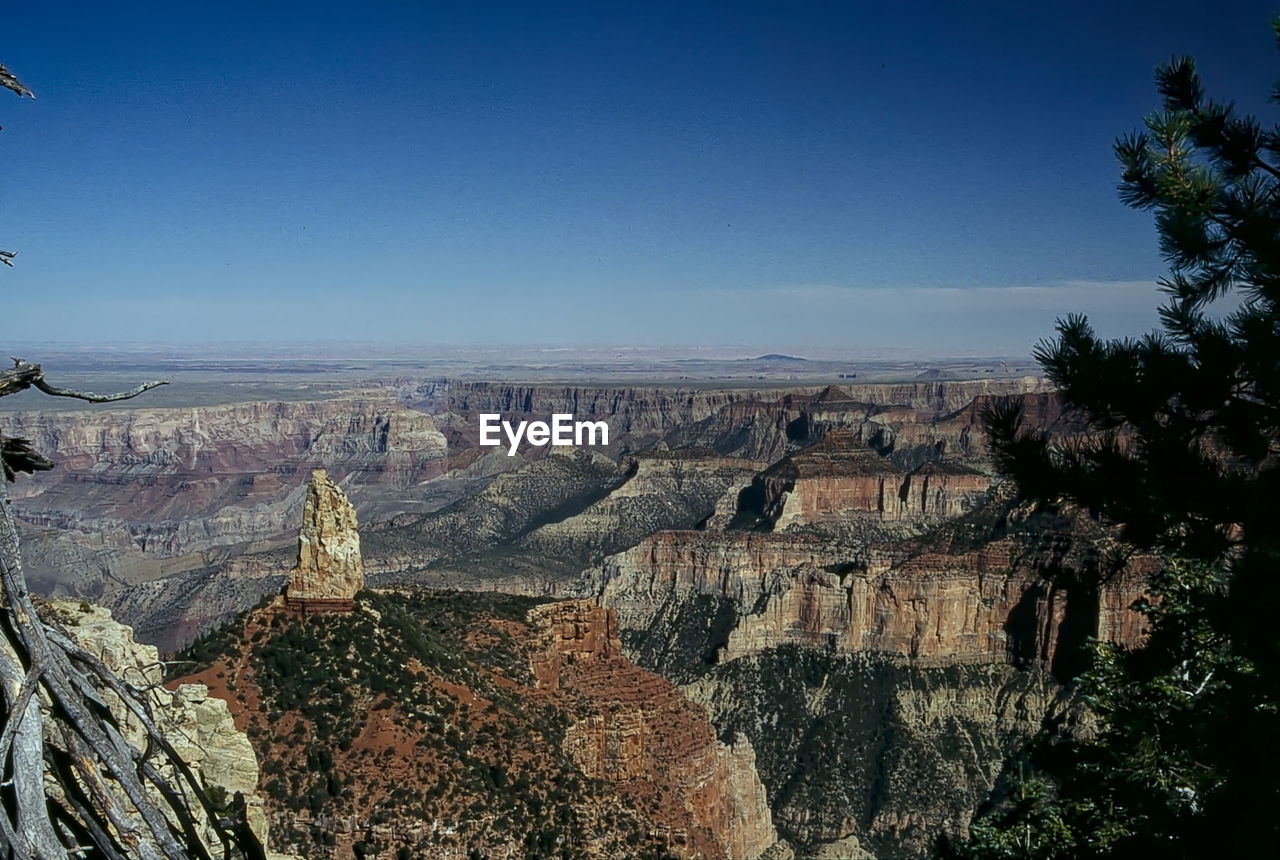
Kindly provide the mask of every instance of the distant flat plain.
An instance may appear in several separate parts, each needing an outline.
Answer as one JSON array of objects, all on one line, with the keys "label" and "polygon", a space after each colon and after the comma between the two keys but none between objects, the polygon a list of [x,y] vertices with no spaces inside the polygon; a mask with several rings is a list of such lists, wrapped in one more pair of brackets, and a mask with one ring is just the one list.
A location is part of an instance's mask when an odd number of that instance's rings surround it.
[{"label": "distant flat plain", "polygon": [[[616,386],[672,386],[701,389],[762,387],[794,384],[802,386],[1008,378],[1039,375],[1039,369],[1028,356],[918,357],[909,353],[855,357],[754,352],[750,348],[672,349],[622,347],[570,349],[483,347],[424,349],[350,345],[315,347],[246,345],[199,348],[147,347],[69,347],[64,344],[26,344],[9,352],[42,365],[52,385],[104,393],[128,389],[144,381],[167,378],[171,384],[147,392],[145,397],[92,408],[178,408],[256,401],[305,401],[325,399],[364,389],[404,386],[434,380]],[[0,411],[49,411],[88,408],[86,403],[28,392],[0,399]]]}]

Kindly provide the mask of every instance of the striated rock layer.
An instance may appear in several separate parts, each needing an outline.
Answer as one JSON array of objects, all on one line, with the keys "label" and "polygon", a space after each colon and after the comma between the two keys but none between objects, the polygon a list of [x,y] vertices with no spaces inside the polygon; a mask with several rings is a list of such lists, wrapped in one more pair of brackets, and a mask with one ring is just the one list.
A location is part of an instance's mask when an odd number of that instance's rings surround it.
[{"label": "striated rock layer", "polygon": [[781,531],[793,525],[813,524],[848,517],[869,517],[885,523],[934,523],[959,516],[978,507],[986,498],[995,479],[962,462],[931,460],[909,470],[855,438],[850,430],[832,430],[817,443],[787,457],[760,474],[758,484],[764,512],[776,516],[775,529]]},{"label": "striated rock layer", "polygon": [[599,603],[617,611],[625,631],[648,631],[674,608],[695,604],[700,596],[730,603],[733,613],[717,629],[710,625],[702,649],[717,662],[727,662],[787,643],[846,652],[878,652],[939,664],[1037,661],[1050,666],[1081,645],[1086,636],[1130,646],[1141,641],[1140,616],[1127,608],[1141,595],[1145,575],[1154,570],[1155,560],[1139,555],[1120,573],[1092,589],[1055,584],[1046,577],[1049,556],[1029,552],[1024,542],[1009,536],[968,551],[943,549],[904,556],[901,551],[873,547],[860,558],[847,549],[808,534],[663,532],[605,560],[595,577]]},{"label": "striated rock layer", "polygon": [[[854,541],[917,531],[971,507],[987,480],[980,406],[995,396],[1018,395],[1035,422],[1059,421],[1057,402],[1038,379],[842,386],[624,387],[455,383],[430,399],[433,416],[406,408],[387,388],[317,402],[253,403],[174,409],[125,409],[96,412],[0,413],[0,423],[52,453],[59,468],[20,485],[19,515],[32,585],[40,593],[84,596],[113,606],[151,639],[170,645],[189,640],[192,632],[255,602],[272,584],[237,575],[248,567],[276,569],[268,555],[293,543],[294,515],[306,492],[293,476],[324,466],[359,510],[366,567],[379,581],[499,588],[525,593],[571,595],[580,570],[662,528],[744,528],[743,505],[762,494],[757,472],[839,431],[895,473],[884,480],[817,471],[790,482],[780,473],[760,505],[771,528],[814,530]],[[478,446],[476,414],[481,411],[534,419],[560,412],[611,422],[610,447],[557,457],[547,448],[525,448],[516,456]]]},{"label": "striated rock layer", "polygon": [[328,476],[322,468],[312,472],[303,513],[303,519],[298,541],[297,561],[285,587],[285,603],[288,608],[304,612],[327,611],[351,611],[354,596],[364,585],[364,572],[355,510],[342,491]]},{"label": "striated rock layer", "polygon": [[256,402],[183,408],[40,412],[0,412],[0,429],[6,435],[31,439],[57,466],[15,486],[15,510],[22,530],[29,580],[38,592],[103,598],[113,587],[208,567],[228,557],[272,545],[285,545],[303,490],[294,477],[321,466],[345,485],[365,518],[422,510],[433,502],[429,494],[405,492],[448,471],[448,444],[430,416],[402,407],[387,391],[309,402]]},{"label": "striated rock layer", "polygon": [[751,741],[779,835],[804,856],[927,857],[941,834],[962,835],[1009,757],[1049,719],[1083,720],[1060,684],[1078,673],[1091,640],[1135,646],[1145,637],[1141,615],[1130,609],[1159,560],[1135,554],[1115,569],[1105,533],[1082,515],[1033,511],[1001,491],[979,509],[913,537],[845,544],[807,530],[763,533],[688,531],[659,533],[597,565],[589,577],[601,607],[616,610],[626,655],[682,684],[687,695],[705,705],[722,738],[742,734]]},{"label": "striated rock layer", "polygon": [[672,834],[673,843],[687,843],[706,857],[724,856],[732,860],[757,857],[776,840],[765,791],[755,771],[755,753],[745,735],[737,734],[731,744],[719,743],[704,711],[669,682],[630,663],[622,654],[616,614],[586,601],[568,601],[532,608],[527,616],[540,646],[530,662],[539,686],[554,690],[566,686],[593,701],[592,713],[570,724],[564,744],[586,775],[616,783],[643,785],[664,780],[673,785],[691,820],[685,832]]}]

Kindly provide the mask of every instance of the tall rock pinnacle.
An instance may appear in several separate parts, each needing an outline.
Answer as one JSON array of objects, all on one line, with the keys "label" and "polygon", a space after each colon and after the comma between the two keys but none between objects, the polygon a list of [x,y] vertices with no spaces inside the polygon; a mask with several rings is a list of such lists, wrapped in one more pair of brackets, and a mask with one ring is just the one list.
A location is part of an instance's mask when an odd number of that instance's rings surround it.
[{"label": "tall rock pinnacle", "polygon": [[365,584],[355,509],[338,486],[331,480],[324,469],[314,469],[308,487],[299,537],[297,562],[290,572],[284,594],[287,607],[305,612],[348,611],[352,609],[354,596]]}]

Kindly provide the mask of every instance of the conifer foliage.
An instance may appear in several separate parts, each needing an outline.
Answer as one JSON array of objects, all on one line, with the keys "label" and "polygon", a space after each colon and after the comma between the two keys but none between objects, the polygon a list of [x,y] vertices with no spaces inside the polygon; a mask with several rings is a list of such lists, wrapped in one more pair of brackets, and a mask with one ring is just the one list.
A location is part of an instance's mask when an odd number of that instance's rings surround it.
[{"label": "conifer foliage", "polygon": [[[1150,588],[1154,599],[1134,608],[1146,614],[1152,633],[1146,645],[1134,651],[1100,648],[1078,687],[1102,722],[1096,736],[1088,740],[1048,737],[1008,774],[1006,798],[976,821],[965,854],[984,857],[1248,856],[1273,846],[1280,833],[1280,636],[1280,474],[1276,469],[1280,443],[1280,126],[1268,126],[1207,95],[1192,58],[1176,57],[1155,72],[1163,107],[1145,118],[1145,130],[1120,137],[1114,148],[1123,171],[1119,189],[1124,204],[1153,213],[1169,274],[1161,280],[1160,328],[1139,339],[1103,341],[1082,315],[1059,320],[1056,339],[1038,343],[1034,357],[1059,388],[1065,405],[1089,419],[1091,434],[1057,441],[1023,427],[1017,404],[1003,401],[986,415],[996,462],[1028,498],[1048,506],[1074,505],[1117,528],[1127,545],[1161,551],[1170,562]],[[1280,48],[1279,17],[1272,24]]]}]

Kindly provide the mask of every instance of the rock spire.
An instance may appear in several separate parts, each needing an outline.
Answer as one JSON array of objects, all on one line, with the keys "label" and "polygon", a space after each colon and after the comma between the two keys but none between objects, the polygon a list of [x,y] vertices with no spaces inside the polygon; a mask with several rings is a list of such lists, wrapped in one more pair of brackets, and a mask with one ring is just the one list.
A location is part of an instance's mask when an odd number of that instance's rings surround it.
[{"label": "rock spire", "polygon": [[316,469],[312,471],[305,501],[302,526],[299,534],[297,563],[290,572],[284,594],[287,607],[307,613],[320,612],[343,612],[352,610],[354,596],[364,585],[364,574],[355,509],[338,486],[331,480],[324,469]]}]

